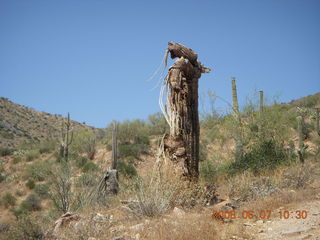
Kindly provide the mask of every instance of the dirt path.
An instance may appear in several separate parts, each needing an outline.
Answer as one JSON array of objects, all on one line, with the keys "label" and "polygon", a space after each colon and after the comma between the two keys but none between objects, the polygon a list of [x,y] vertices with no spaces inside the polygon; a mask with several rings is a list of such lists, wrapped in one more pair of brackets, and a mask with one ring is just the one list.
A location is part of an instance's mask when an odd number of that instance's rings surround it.
[{"label": "dirt path", "polygon": [[[246,228],[247,232],[255,239],[264,240],[299,240],[301,239],[320,240],[320,200],[316,201],[312,201],[299,203],[291,206],[282,207],[273,212],[275,213],[272,218],[266,221],[259,220],[255,222],[249,223],[245,223]],[[306,211],[307,215],[305,219],[299,218],[299,210],[301,214],[302,211]],[[286,215],[287,219],[284,218],[284,213],[287,209],[290,215]],[[283,218],[280,218],[280,211],[282,212]]]}]

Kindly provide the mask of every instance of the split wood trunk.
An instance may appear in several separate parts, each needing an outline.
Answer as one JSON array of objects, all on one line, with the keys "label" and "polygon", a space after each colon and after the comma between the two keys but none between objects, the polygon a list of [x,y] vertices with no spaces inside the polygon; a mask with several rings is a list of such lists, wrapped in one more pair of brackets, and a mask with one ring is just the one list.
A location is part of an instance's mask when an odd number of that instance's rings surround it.
[{"label": "split wood trunk", "polygon": [[192,179],[197,179],[199,175],[199,138],[200,132],[199,127],[198,104],[198,81],[201,76],[201,73],[206,73],[210,72],[210,69],[203,66],[197,59],[197,54],[192,50],[180,44],[168,42],[168,51],[172,59],[178,58],[174,64],[170,68],[166,78],[167,92],[166,106],[167,120],[170,126],[170,133],[164,137],[164,144],[165,154],[171,161],[175,163],[175,171],[180,175]]}]

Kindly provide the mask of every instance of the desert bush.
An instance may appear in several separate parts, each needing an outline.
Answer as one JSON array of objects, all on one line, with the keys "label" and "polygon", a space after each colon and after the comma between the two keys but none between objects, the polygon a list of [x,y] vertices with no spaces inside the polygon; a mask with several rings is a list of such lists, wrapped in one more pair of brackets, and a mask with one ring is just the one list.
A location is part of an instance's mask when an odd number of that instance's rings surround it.
[{"label": "desert bush", "polygon": [[18,220],[15,224],[11,226],[7,234],[7,239],[16,240],[31,240],[44,239],[45,235],[43,230],[40,224],[37,223],[35,219],[31,219],[31,217],[29,216],[24,215],[24,216],[18,218]]},{"label": "desert bush", "polygon": [[22,160],[21,156],[15,156],[13,159],[13,164],[16,164],[22,161]]},{"label": "desert bush", "polygon": [[62,163],[58,166],[54,168],[49,172],[49,178],[51,185],[49,193],[49,197],[52,201],[54,205],[57,210],[62,212],[65,213],[69,210],[72,203],[73,193],[72,191],[71,170],[69,163],[65,162],[63,163]]},{"label": "desert bush", "polygon": [[0,156],[6,156],[13,155],[13,154],[16,150],[17,149],[11,148],[0,148]]},{"label": "desert bush", "polygon": [[46,140],[41,142],[37,147],[39,150],[38,150],[40,154],[46,153],[50,153],[54,151],[56,147],[57,143],[57,141],[52,139],[53,140]]},{"label": "desert bush", "polygon": [[137,172],[136,169],[132,163],[126,163],[125,161],[121,160],[120,161],[119,159],[117,168],[120,174],[122,174],[127,177],[133,177],[137,176]]},{"label": "desert bush", "polygon": [[282,182],[282,187],[297,188],[295,189],[305,188],[313,182],[314,180],[315,171],[314,168],[309,165],[305,165],[301,166],[296,166],[292,168],[286,170],[284,174],[284,178]]},{"label": "desert bush", "polygon": [[82,174],[77,180],[77,187],[92,187],[97,185],[97,182],[96,177],[91,174],[85,173],[86,174]]},{"label": "desert bush", "polygon": [[25,155],[25,160],[28,162],[32,161],[36,159],[40,156],[40,153],[39,152],[34,150],[32,150],[28,151]]},{"label": "desert bush", "polygon": [[49,197],[50,184],[37,184],[34,189],[35,193],[40,197],[44,199]]},{"label": "desert bush", "polygon": [[229,179],[228,183],[229,191],[229,196],[232,197],[239,198],[244,201],[247,201],[259,198],[260,197],[264,197],[279,192],[280,190],[276,183],[269,177],[257,177],[253,176],[251,172],[244,172],[234,177]]},{"label": "desert bush", "polygon": [[229,173],[233,174],[234,173],[244,171],[249,169],[256,173],[263,169],[272,169],[281,164],[287,163],[286,153],[283,147],[279,144],[274,141],[271,140],[259,142],[252,146],[250,150],[242,156],[240,160],[233,162],[230,166]]},{"label": "desert bush", "polygon": [[88,158],[92,160],[94,158],[96,151],[96,137],[94,133],[90,131],[86,130],[82,130],[77,132],[74,134],[73,142],[71,146],[73,152],[84,153],[86,153]]},{"label": "desert bush", "polygon": [[162,135],[167,132],[169,131],[169,127],[162,113],[158,112],[158,113],[153,114],[148,117],[147,123],[149,127],[149,134],[152,135]]},{"label": "desert bush", "polygon": [[41,210],[41,200],[38,196],[34,194],[30,194],[25,200],[21,202],[20,207],[21,210],[30,211],[37,211]]},{"label": "desert bush", "polygon": [[86,157],[85,157],[80,156],[76,158],[75,161],[75,165],[79,168],[81,168],[87,164],[88,160]]},{"label": "desert bush", "polygon": [[6,178],[5,174],[4,173],[0,173],[0,183],[3,182]]},{"label": "desert bush", "polygon": [[16,190],[15,194],[20,197],[25,195],[25,192],[21,190],[17,189],[19,190]]},{"label": "desert bush", "polygon": [[16,199],[11,193],[7,193],[3,195],[0,202],[5,208],[14,207],[16,203]]},{"label": "desert bush", "polygon": [[314,107],[319,101],[320,103],[320,95],[318,94],[314,94],[316,95],[311,95],[306,97],[301,101],[298,103],[299,108],[300,107],[305,107],[309,108]]},{"label": "desert bush", "polygon": [[9,232],[11,226],[10,224],[5,222],[1,222],[0,225],[0,239],[1,237],[2,236],[8,232]]},{"label": "desert bush", "polygon": [[204,180],[208,182],[212,182],[216,177],[217,173],[217,167],[212,160],[208,160],[206,161],[200,162],[200,169],[199,174],[200,172],[200,177],[204,179]]},{"label": "desert bush", "polygon": [[137,180],[134,185],[135,187],[133,190],[135,194],[137,201],[132,203],[128,206],[132,211],[134,213],[139,216],[143,216],[154,217],[160,216],[165,213],[172,208],[172,202],[174,198],[175,191],[171,188],[167,188],[158,183],[151,184],[150,182],[148,183],[141,180]]},{"label": "desert bush", "polygon": [[98,167],[95,163],[91,162],[87,162],[83,167],[82,170],[84,173],[96,171],[98,168]]},{"label": "desert bush", "polygon": [[35,188],[35,184],[34,180],[30,179],[29,179],[26,184],[26,186],[30,189],[34,189]]},{"label": "desert bush", "polygon": [[58,162],[59,163],[63,161],[63,156],[59,153],[61,152],[55,151],[53,154],[54,157],[57,163]]},{"label": "desert bush", "polygon": [[138,146],[128,143],[124,144],[119,144],[118,149],[119,158],[124,158],[132,156],[132,157],[137,158],[139,157],[139,151]]},{"label": "desert bush", "polygon": [[36,161],[31,164],[27,166],[26,167],[25,173],[24,176],[26,179],[30,178],[35,180],[36,181],[44,181],[47,177],[49,173],[52,166],[52,165],[50,162],[46,161]]}]

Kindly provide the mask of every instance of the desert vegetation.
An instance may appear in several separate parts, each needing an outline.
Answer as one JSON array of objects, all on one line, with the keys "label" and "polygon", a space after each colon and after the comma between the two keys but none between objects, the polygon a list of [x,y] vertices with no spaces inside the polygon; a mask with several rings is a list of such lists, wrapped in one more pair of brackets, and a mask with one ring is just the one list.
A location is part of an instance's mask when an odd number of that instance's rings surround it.
[{"label": "desert vegetation", "polygon": [[[150,115],[146,120],[137,119],[111,123],[103,129],[96,129],[73,121],[70,113],[65,117],[41,113],[1,98],[1,109],[4,113],[0,123],[1,142],[0,155],[0,207],[4,214],[0,217],[0,237],[4,239],[182,239],[226,239],[241,231],[241,239],[248,238],[247,232],[238,226],[223,232],[224,227],[211,220],[210,208],[229,200],[228,207],[234,209],[247,204],[257,209],[261,200],[271,208],[281,207],[271,200],[280,198],[283,204],[289,203],[289,198],[293,196],[296,202],[302,201],[297,192],[314,192],[313,183],[320,182],[319,93],[288,103],[266,100],[263,91],[256,92],[241,109],[236,98],[242,87],[236,84],[236,79],[232,77],[230,92],[231,103],[227,102],[227,111],[221,113],[215,109],[215,101],[219,101],[219,96],[209,90],[207,97],[211,104],[210,111],[199,115],[197,85],[188,84],[199,79],[202,73],[209,73],[209,69],[200,64],[195,53],[181,45],[169,43],[166,58],[170,53],[172,58],[179,57],[174,67],[170,68],[163,88],[168,88],[167,108],[160,104],[163,112]],[[188,52],[187,57],[182,56]]]}]

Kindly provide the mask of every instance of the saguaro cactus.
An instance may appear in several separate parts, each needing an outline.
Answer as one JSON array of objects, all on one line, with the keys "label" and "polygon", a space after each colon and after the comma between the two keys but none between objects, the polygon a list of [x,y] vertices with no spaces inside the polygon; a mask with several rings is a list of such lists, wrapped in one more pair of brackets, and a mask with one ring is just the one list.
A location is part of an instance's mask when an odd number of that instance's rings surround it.
[{"label": "saguaro cactus", "polygon": [[241,130],[242,124],[239,109],[238,99],[237,94],[236,79],[234,76],[231,80],[232,84],[232,100],[233,114],[236,121],[236,123],[234,132],[235,144],[235,161],[239,161],[241,158],[243,154],[243,150],[242,137]]},{"label": "saguaro cactus", "polygon": [[118,152],[117,147],[118,147],[117,142],[117,134],[118,126],[117,122],[115,122],[113,123],[112,136],[112,156],[111,169],[117,169],[117,150]]},{"label": "saguaro cactus", "polygon": [[236,79],[234,76],[232,79],[232,102],[233,110],[234,114],[238,115],[239,113],[239,107],[237,94]]},{"label": "saguaro cactus", "polygon": [[67,121],[63,121],[62,124],[61,128],[60,147],[60,156],[66,161],[68,161],[69,151],[69,146],[71,145],[73,138],[73,133],[70,120],[70,114],[68,113],[67,117]]},{"label": "saguaro cactus", "polygon": [[263,91],[259,91],[260,96],[259,107],[260,112],[263,112],[264,108],[264,100]]},{"label": "saguaro cactus", "polygon": [[[165,135],[163,139],[165,156],[171,160],[175,165],[175,171],[179,174],[192,180],[198,178],[199,172],[199,137],[200,131],[199,127],[198,104],[198,80],[201,76],[201,74],[210,72],[210,69],[203,66],[197,59],[197,54],[192,50],[180,44],[169,42],[166,57],[170,53],[171,59],[178,58],[174,64],[170,67],[160,94],[160,107],[170,127],[170,133]],[[166,108],[162,105],[162,98],[166,88],[167,90]]]},{"label": "saguaro cactus", "polygon": [[319,112],[320,108],[316,108],[316,131],[319,136],[320,136],[319,121],[320,115],[319,117],[320,114],[320,110]]},{"label": "saguaro cactus", "polygon": [[297,127],[298,133],[298,149],[297,151],[300,162],[304,163],[303,153],[304,151],[303,134],[303,118],[302,116],[298,116],[297,118],[298,128]]}]

